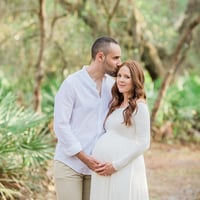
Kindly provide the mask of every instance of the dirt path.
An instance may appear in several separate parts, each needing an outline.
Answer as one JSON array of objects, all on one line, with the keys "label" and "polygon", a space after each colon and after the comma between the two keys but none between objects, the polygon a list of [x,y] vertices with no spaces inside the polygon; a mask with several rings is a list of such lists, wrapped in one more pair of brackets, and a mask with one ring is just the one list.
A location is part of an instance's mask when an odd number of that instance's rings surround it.
[{"label": "dirt path", "polygon": [[150,200],[200,200],[200,149],[195,146],[190,146],[170,145],[155,143],[153,143],[150,150],[145,153],[145,157],[147,172],[148,182],[150,194]]},{"label": "dirt path", "polygon": [[[169,145],[157,143],[153,142],[150,149],[145,154],[145,159],[150,196],[150,200],[200,200],[200,147],[195,146],[191,146]],[[49,179],[50,180],[47,190],[42,194],[38,194],[32,199],[37,200],[41,200],[46,199],[51,200],[55,200],[55,191],[54,186],[52,182],[52,165],[48,172]]]}]

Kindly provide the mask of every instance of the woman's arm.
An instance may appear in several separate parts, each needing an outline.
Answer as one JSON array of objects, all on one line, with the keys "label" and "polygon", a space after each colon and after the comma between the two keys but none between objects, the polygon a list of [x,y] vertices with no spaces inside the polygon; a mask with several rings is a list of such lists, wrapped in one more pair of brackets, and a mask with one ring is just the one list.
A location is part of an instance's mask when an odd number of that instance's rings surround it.
[{"label": "woman's arm", "polygon": [[145,104],[147,103],[139,102],[138,101],[137,107],[138,105],[138,109],[136,114],[134,115],[133,113],[133,125],[135,129],[136,139],[136,141],[131,141],[132,145],[132,147],[130,150],[130,152],[125,155],[121,158],[117,160],[112,162],[114,169],[119,170],[128,164],[134,159],[141,155],[146,150],[150,147],[150,117],[147,105]]}]

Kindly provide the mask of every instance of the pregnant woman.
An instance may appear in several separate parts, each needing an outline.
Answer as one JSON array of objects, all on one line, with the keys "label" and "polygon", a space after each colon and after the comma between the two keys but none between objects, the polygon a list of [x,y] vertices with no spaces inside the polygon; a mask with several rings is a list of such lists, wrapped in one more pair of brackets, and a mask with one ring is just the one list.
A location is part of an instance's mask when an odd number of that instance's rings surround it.
[{"label": "pregnant woman", "polygon": [[110,108],[105,121],[105,128],[106,132],[98,141],[93,152],[93,156],[102,163],[92,174],[90,200],[148,200],[149,198],[145,166],[143,155],[144,151],[148,149],[150,145],[150,120],[148,108],[146,102],[146,97],[144,89],[144,74],[142,69],[138,63],[132,60],[133,61],[127,61],[121,64],[118,70],[116,81],[112,89],[112,100],[110,104]]}]

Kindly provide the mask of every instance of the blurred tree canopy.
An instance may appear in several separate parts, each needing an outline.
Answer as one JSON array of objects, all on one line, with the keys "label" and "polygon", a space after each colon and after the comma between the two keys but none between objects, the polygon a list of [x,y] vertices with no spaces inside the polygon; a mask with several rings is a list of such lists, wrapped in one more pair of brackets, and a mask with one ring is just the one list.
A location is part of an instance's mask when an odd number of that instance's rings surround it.
[{"label": "blurred tree canopy", "polygon": [[57,85],[70,73],[81,68],[85,64],[89,63],[90,59],[90,47],[95,38],[104,35],[112,36],[118,40],[122,49],[122,60],[129,59],[135,59],[141,62],[153,83],[160,82],[157,94],[157,101],[154,96],[154,107],[152,104],[152,124],[156,118],[157,114],[169,86],[176,81],[178,77],[188,74],[198,74],[200,69],[198,64],[200,41],[199,37],[200,29],[200,0],[162,0],[164,1],[153,0],[149,2],[142,0],[137,1],[133,0],[96,0],[92,1],[82,0],[2,0],[0,3],[0,23],[1,27],[0,38],[0,77],[6,77],[7,82],[12,85],[14,90],[18,96],[19,102],[26,106],[32,106],[35,110],[39,111],[43,109],[42,103],[42,89],[53,82],[57,81]]}]

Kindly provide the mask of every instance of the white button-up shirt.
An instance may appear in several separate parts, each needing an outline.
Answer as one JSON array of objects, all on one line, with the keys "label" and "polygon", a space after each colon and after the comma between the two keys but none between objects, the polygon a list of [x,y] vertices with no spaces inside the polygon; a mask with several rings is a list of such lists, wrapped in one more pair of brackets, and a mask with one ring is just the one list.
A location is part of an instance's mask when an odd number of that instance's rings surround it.
[{"label": "white button-up shirt", "polygon": [[103,126],[104,121],[106,115],[108,111],[108,105],[111,99],[111,88],[113,84],[114,80],[106,74],[102,80],[101,96],[100,96],[95,83],[88,73],[85,65],[81,70],[69,76],[64,80],[59,89],[55,97],[54,114],[54,130],[58,140],[56,147],[54,159],[60,161],[64,163],[79,173],[84,174],[91,174],[90,169],[80,160],[74,155],[83,150],[87,154],[91,154],[94,146],[98,138],[105,132]]}]

